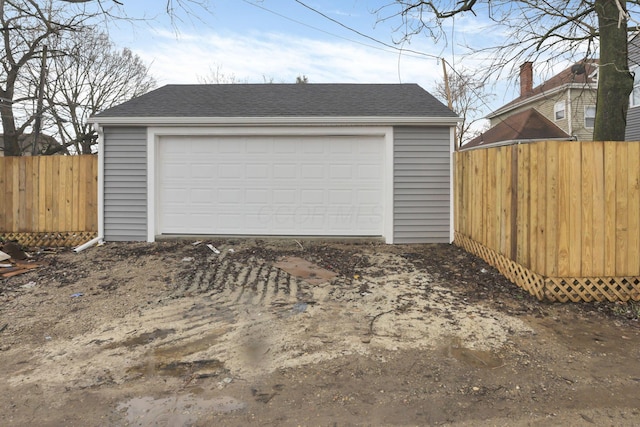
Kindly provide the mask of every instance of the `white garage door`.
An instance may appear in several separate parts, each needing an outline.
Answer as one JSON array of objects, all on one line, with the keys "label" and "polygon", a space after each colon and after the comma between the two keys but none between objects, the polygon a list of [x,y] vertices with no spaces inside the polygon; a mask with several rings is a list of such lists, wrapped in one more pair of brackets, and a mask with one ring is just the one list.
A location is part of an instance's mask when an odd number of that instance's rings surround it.
[{"label": "white garage door", "polygon": [[159,234],[204,234],[381,236],[383,232],[384,168],[384,139],[376,136],[340,137],[307,136],[303,137],[212,136],[208,137],[161,137],[158,148],[156,220]]}]

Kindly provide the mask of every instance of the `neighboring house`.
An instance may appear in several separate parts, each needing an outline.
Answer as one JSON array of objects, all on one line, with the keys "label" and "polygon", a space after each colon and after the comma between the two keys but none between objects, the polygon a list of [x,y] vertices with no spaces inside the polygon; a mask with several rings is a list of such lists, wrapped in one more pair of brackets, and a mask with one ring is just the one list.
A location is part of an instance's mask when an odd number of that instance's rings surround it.
[{"label": "neighboring house", "polygon": [[575,64],[537,86],[533,88],[533,63],[529,62],[523,64],[520,69],[520,96],[489,115],[491,127],[497,126],[510,116],[533,108],[567,134],[577,140],[588,141],[592,140],[595,115],[597,88],[597,61],[591,60],[586,60]]},{"label": "neighboring house", "polygon": [[627,123],[625,135],[625,139],[629,141],[635,141],[640,140],[640,38],[638,33],[629,40],[628,47],[629,69],[634,76],[634,84],[630,99],[629,108],[627,114]]},{"label": "neighboring house", "polygon": [[[22,134],[19,138],[18,142],[23,156],[28,156],[32,155],[32,149],[34,138],[34,134]],[[58,141],[53,137],[42,133],[39,137],[37,152],[39,154],[46,152],[49,147],[54,147],[59,145]],[[0,156],[4,156],[4,139],[2,134],[0,134]]]},{"label": "neighboring house", "polygon": [[573,138],[534,108],[528,109],[508,116],[497,124],[465,144],[462,148],[465,149],[518,142],[527,142],[545,140],[572,140]]},{"label": "neighboring house", "polygon": [[381,236],[388,243],[448,242],[452,240],[452,206],[451,153],[457,116],[433,96],[414,84],[234,84],[230,85],[168,85],[101,113],[90,120],[98,126],[101,137],[99,186],[101,197],[99,211],[99,233],[104,239],[114,241],[152,241],[163,235]]}]

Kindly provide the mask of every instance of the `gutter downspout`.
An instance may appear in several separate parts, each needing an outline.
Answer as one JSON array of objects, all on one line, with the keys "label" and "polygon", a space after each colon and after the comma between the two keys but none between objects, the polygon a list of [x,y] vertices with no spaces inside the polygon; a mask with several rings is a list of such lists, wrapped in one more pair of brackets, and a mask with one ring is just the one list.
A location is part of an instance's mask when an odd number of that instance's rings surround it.
[{"label": "gutter downspout", "polygon": [[97,206],[98,236],[90,241],[78,246],[72,250],[77,253],[78,253],[97,244],[103,244],[104,228],[104,148],[104,137],[103,128],[96,123],[94,127],[98,135],[98,172],[97,195],[98,199]]}]

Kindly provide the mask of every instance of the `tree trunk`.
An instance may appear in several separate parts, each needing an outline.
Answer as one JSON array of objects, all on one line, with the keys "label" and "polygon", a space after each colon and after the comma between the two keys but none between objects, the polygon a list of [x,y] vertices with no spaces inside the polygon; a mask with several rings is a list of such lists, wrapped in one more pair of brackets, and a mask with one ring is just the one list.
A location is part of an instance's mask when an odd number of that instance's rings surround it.
[{"label": "tree trunk", "polygon": [[[625,18],[620,19],[620,11],[615,0],[595,0],[595,7],[598,18],[600,37],[600,51],[596,113],[593,138],[596,141],[621,141],[625,139],[626,117],[629,104],[629,96],[633,88],[633,77],[629,71],[628,65],[627,32],[627,22]],[[619,4],[626,10],[626,1],[620,0]]]},{"label": "tree trunk", "polygon": [[15,122],[13,114],[13,109],[11,101],[12,97],[4,91],[0,91],[0,112],[3,130],[4,156],[19,156],[22,154],[18,140],[18,134],[16,130]]}]

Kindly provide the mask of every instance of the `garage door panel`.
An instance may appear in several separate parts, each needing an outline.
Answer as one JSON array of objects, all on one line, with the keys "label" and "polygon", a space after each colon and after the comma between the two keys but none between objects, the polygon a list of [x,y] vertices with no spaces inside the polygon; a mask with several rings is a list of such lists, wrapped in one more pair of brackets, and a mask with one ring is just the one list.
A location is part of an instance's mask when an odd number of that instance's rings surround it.
[{"label": "garage door panel", "polygon": [[211,163],[199,162],[195,162],[191,164],[190,170],[189,170],[192,178],[205,180],[210,181],[212,174],[214,177],[217,173],[216,166]]},{"label": "garage door panel", "polygon": [[249,204],[254,204],[265,205],[270,202],[270,195],[268,190],[264,189],[246,189],[246,197],[245,201]]},{"label": "garage door panel", "polygon": [[369,190],[360,190],[356,192],[357,196],[356,197],[357,204],[367,206],[376,206],[380,204],[383,199],[383,195],[381,191],[377,189],[371,189]]},{"label": "garage door panel", "polygon": [[345,180],[349,179],[353,177],[353,167],[348,164],[337,164],[329,166],[329,174],[330,174],[328,178],[336,180]]},{"label": "garage door panel", "polygon": [[300,150],[303,154],[314,154],[316,155],[325,153],[326,144],[321,141],[303,141]]},{"label": "garage door panel", "polygon": [[273,177],[277,179],[296,179],[298,174],[298,165],[294,164],[275,164],[273,167]]},{"label": "garage door panel", "polygon": [[358,172],[358,178],[362,180],[366,180],[375,181],[375,178],[379,176],[381,172],[379,165],[360,165],[357,170]]},{"label": "garage door panel", "polygon": [[334,155],[338,154],[339,155],[349,155],[356,154],[358,153],[357,149],[354,149],[354,144],[332,144],[328,146],[329,148],[329,153],[333,154]]},{"label": "garage door panel", "polygon": [[211,189],[199,189],[195,188],[188,192],[189,196],[188,200],[184,202],[192,201],[192,203],[201,205],[204,204],[209,206],[216,201],[215,190]]},{"label": "garage door panel", "polygon": [[245,177],[249,179],[265,179],[269,178],[270,172],[270,165],[262,164],[248,164],[245,168]]},{"label": "garage door panel", "polygon": [[223,179],[240,179],[242,176],[242,171],[245,165],[236,163],[226,163],[224,164],[219,164],[218,169],[218,178]]},{"label": "garage door panel", "polygon": [[260,140],[250,140],[246,142],[246,150],[247,154],[264,154],[269,153],[269,144],[264,141]]},{"label": "garage door panel", "polygon": [[273,152],[276,154],[296,154],[296,146],[300,143],[293,139],[279,139],[273,142],[273,148],[274,146]]},{"label": "garage door panel", "polygon": [[297,205],[297,198],[296,200],[297,190],[295,189],[276,189],[272,191],[273,198],[273,202],[276,206],[278,205],[293,206]]},{"label": "garage door panel", "polygon": [[157,188],[157,231],[161,234],[270,234],[293,235],[383,235],[382,205],[384,190],[384,140],[380,137],[162,137],[158,147]]},{"label": "garage door panel", "polygon": [[301,201],[304,206],[310,205],[318,205],[322,206],[326,203],[325,192],[324,190],[320,190],[302,189],[300,193],[301,195]]},{"label": "garage door panel", "polygon": [[235,204],[240,197],[242,193],[240,189],[236,188],[222,188],[217,190],[219,204]]},{"label": "garage door panel", "polygon": [[351,190],[329,190],[329,203],[332,205],[342,205],[348,207],[352,206],[352,200],[353,198]]},{"label": "garage door panel", "polygon": [[307,163],[302,165],[301,170],[301,178],[306,179],[323,179],[326,173],[325,169],[325,165],[319,164],[311,164]]}]

